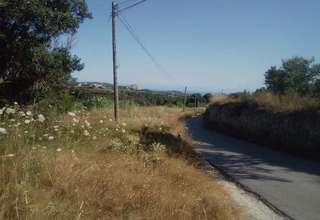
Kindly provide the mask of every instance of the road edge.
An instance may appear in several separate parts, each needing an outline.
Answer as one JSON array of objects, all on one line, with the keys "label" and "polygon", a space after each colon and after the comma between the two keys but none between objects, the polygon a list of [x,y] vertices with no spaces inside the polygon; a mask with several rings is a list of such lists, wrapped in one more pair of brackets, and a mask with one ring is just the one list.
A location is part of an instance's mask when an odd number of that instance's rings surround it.
[{"label": "road edge", "polygon": [[227,180],[233,183],[247,193],[254,197],[258,200],[260,201],[277,214],[286,219],[291,220],[295,220],[295,219],[283,211],[279,209],[265,198],[261,195],[252,190],[251,189],[240,182],[234,177],[226,172],[224,169],[216,165],[212,162],[203,158],[202,158],[205,162],[209,164],[212,168],[219,172],[220,176],[221,175]]}]

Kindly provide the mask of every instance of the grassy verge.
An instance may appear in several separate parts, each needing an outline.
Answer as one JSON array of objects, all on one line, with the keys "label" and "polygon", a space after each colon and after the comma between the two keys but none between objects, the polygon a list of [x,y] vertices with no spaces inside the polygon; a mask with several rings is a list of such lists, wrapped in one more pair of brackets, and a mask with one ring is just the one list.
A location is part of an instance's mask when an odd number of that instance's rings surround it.
[{"label": "grassy verge", "polygon": [[121,111],[122,123],[115,124],[111,118],[111,109],[91,110],[79,109],[67,114],[47,114],[21,108],[17,104],[0,112],[0,128],[2,128],[0,136],[0,219],[239,219],[239,210],[219,183],[199,170],[191,146],[187,144],[184,126],[181,122],[182,113],[176,108],[154,107],[135,107]]},{"label": "grassy verge", "polygon": [[319,101],[315,99],[309,98],[282,96],[275,96],[268,93],[264,93],[257,95],[251,95],[227,97],[221,97],[207,109],[204,118],[205,124],[209,127],[241,138],[295,154],[305,156],[316,159],[320,159],[320,124]]}]

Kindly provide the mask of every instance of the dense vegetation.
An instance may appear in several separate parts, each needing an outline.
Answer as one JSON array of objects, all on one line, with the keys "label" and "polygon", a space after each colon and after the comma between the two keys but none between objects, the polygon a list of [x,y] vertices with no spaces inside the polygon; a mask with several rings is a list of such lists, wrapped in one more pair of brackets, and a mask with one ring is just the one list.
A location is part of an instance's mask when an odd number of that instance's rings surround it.
[{"label": "dense vegetation", "polygon": [[276,66],[272,66],[265,74],[265,82],[267,90],[275,94],[282,94],[280,95],[289,94],[293,94],[301,96],[315,96],[315,97],[320,95],[320,64],[316,64],[313,59],[306,59],[302,57],[294,57],[290,59],[283,60],[282,67],[278,68]]},{"label": "dense vegetation", "polygon": [[[172,92],[168,91],[137,90],[130,90],[120,86],[120,106],[125,107],[134,105],[143,106],[173,106],[182,107],[184,104],[184,94],[176,94]],[[94,107],[110,107],[113,103],[113,92],[111,88],[104,89],[80,87],[73,87],[70,91],[70,98],[75,102],[81,103],[85,106],[89,108]],[[209,101],[212,95],[208,93],[208,94],[203,95],[196,93],[194,94],[187,94],[186,105],[189,107],[203,106],[209,103]]]},{"label": "dense vegetation", "polygon": [[71,55],[69,51],[70,47],[67,43],[64,44],[62,39],[75,34],[80,24],[86,19],[91,17],[85,0],[58,0],[54,1],[48,0],[30,0],[26,1],[16,0],[0,0],[0,86],[0,99],[19,101],[27,101],[40,98],[52,92],[59,92],[63,86],[70,78],[72,72],[83,68],[79,58]]},{"label": "dense vegetation", "polygon": [[299,155],[307,156],[311,158],[320,159],[320,109],[319,86],[320,80],[319,64],[314,64],[313,60],[309,60],[300,57],[296,57],[284,61],[281,68],[272,67],[265,73],[265,80],[266,88],[259,89],[254,93],[244,92],[222,97],[216,97],[214,102],[207,108],[204,118],[205,123],[208,127],[239,137],[268,146]]}]

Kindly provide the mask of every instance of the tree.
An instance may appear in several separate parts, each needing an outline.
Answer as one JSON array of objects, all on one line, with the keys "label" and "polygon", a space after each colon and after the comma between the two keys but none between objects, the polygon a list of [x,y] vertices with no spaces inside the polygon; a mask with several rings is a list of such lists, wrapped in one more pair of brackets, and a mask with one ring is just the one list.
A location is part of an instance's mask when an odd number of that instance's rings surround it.
[{"label": "tree", "polygon": [[2,82],[0,85],[1,94],[13,99],[27,99],[37,94],[44,94],[51,90],[57,89],[70,79],[72,72],[83,68],[79,58],[71,55],[67,47],[61,46],[55,46],[54,42],[58,40],[63,35],[73,35],[85,19],[91,17],[85,0],[4,0],[0,0],[0,39],[0,78]]},{"label": "tree", "polygon": [[302,57],[294,57],[290,59],[283,60],[281,69],[274,66],[269,69],[265,74],[265,84],[268,90],[274,93],[279,94],[289,93],[292,94],[297,94],[302,96],[314,94],[316,89],[317,90],[319,82],[320,72],[320,64],[314,64],[314,59],[306,59]]},{"label": "tree", "polygon": [[310,84],[312,80],[313,76],[311,68],[311,65],[314,61],[314,59],[306,59],[302,57],[293,57],[293,58],[285,60],[284,60],[282,65],[283,69],[286,74],[285,83],[287,87],[287,92],[301,95],[305,95],[309,92]]},{"label": "tree", "polygon": [[268,90],[269,90],[277,94],[282,94],[285,92],[286,88],[285,80],[286,76],[286,73],[282,70],[274,66],[272,66],[265,74],[265,84]]}]

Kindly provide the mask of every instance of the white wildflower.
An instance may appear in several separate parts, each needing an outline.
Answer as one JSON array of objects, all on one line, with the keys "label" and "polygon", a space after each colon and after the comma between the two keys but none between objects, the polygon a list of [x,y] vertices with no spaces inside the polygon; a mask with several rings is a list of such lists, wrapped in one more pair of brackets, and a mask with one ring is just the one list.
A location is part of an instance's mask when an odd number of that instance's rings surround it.
[{"label": "white wildflower", "polygon": [[25,135],[26,134],[30,133],[28,131],[24,131]]},{"label": "white wildflower", "polygon": [[95,136],[93,136],[93,140],[96,140],[98,138]]},{"label": "white wildflower", "polygon": [[79,123],[79,119],[75,118],[72,119],[74,123]]},{"label": "white wildflower", "polygon": [[8,154],[3,157],[6,157],[11,158],[15,156],[15,154]]},{"label": "white wildflower", "polygon": [[14,102],[14,105],[18,105],[18,102]]},{"label": "white wildflower", "polygon": [[6,111],[7,114],[13,114],[17,111],[15,109],[11,108],[7,108]]},{"label": "white wildflower", "polygon": [[14,119],[10,119],[10,122],[15,122],[17,120]]},{"label": "white wildflower", "polygon": [[18,127],[22,124],[19,122],[13,126]]},{"label": "white wildflower", "polygon": [[49,136],[49,134],[45,134],[42,136],[47,137]]},{"label": "white wildflower", "polygon": [[68,112],[68,115],[72,117],[76,117],[76,114],[73,112]]},{"label": "white wildflower", "polygon": [[84,136],[90,136],[90,134],[86,129],[84,132]]},{"label": "white wildflower", "polygon": [[30,124],[31,122],[31,120],[27,119],[23,122],[26,124]]},{"label": "white wildflower", "polygon": [[19,116],[24,117],[27,115],[22,111],[19,111],[18,114]]},{"label": "white wildflower", "polygon": [[100,120],[99,123],[102,124],[105,122],[102,120]]},{"label": "white wildflower", "polygon": [[32,116],[32,112],[31,111],[27,111],[26,114],[28,116]]},{"label": "white wildflower", "polygon": [[4,113],[5,109],[5,107],[1,108],[3,109],[0,109],[0,115],[2,115]]},{"label": "white wildflower", "polygon": [[41,114],[39,114],[38,117],[38,121],[42,123],[46,120],[44,116]]},{"label": "white wildflower", "polygon": [[85,121],[85,125],[88,127],[92,126],[91,125],[86,119]]},{"label": "white wildflower", "polygon": [[57,152],[61,152],[63,150],[61,148],[57,148],[56,150]]},{"label": "white wildflower", "polygon": [[123,132],[121,133],[126,133],[126,130],[124,129],[120,130]]},{"label": "white wildflower", "polygon": [[6,135],[7,134],[7,130],[4,128],[0,128],[0,135]]},{"label": "white wildflower", "polygon": [[126,127],[127,125],[127,124],[123,122],[122,125],[122,126]]},{"label": "white wildflower", "polygon": [[110,118],[109,121],[112,122],[114,120]]},{"label": "white wildflower", "polygon": [[36,150],[37,148],[36,147],[32,147],[32,150]]},{"label": "white wildflower", "polygon": [[54,140],[54,136],[49,136],[48,139],[49,140],[51,141]]}]

